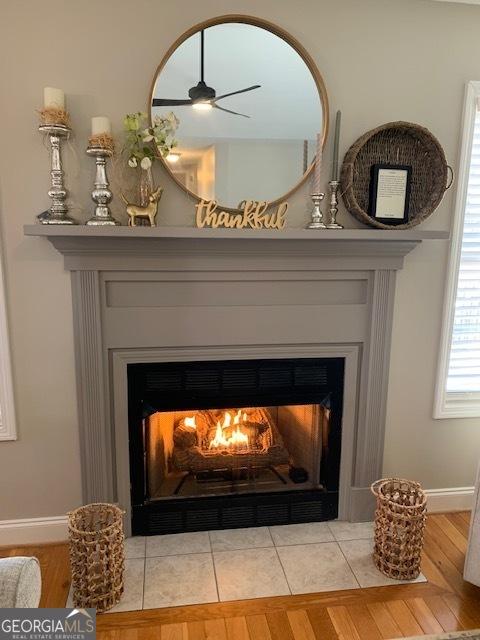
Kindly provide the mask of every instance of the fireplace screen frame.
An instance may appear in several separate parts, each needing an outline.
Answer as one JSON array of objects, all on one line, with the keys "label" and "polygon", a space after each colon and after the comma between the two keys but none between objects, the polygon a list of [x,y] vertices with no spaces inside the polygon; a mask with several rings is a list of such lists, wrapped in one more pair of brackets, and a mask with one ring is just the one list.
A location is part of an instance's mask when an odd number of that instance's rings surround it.
[{"label": "fireplace screen frame", "polygon": [[[337,518],[340,474],[345,358],[299,357],[301,358],[250,359],[141,363],[127,364],[128,392],[129,452],[131,487],[132,533],[145,535],[176,532],[325,520]],[[145,417],[157,411],[170,411],[221,408],[228,409],[235,406],[276,406],[292,404],[320,404],[327,399],[330,407],[328,446],[322,449],[319,474],[321,487],[278,492],[258,492],[212,496],[170,498],[166,500],[150,500],[148,494],[145,449]]]}]

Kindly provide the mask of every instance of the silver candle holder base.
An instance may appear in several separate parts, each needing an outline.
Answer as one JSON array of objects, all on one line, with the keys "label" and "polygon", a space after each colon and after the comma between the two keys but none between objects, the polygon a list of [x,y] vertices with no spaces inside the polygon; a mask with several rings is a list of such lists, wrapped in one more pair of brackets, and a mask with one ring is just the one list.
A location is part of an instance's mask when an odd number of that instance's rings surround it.
[{"label": "silver candle holder base", "polygon": [[48,135],[51,148],[51,185],[48,194],[52,201],[51,207],[46,211],[39,214],[37,218],[41,224],[72,225],[78,223],[68,214],[69,208],[66,202],[68,192],[65,187],[61,155],[61,143],[62,139],[68,140],[71,130],[68,126],[60,124],[46,124],[39,126],[39,131]]},{"label": "silver candle holder base", "polygon": [[95,157],[96,163],[96,173],[94,183],[94,188],[91,194],[92,199],[96,204],[94,214],[86,223],[86,225],[104,226],[111,225],[118,225],[120,224],[112,215],[108,206],[112,199],[112,194],[107,177],[106,166],[106,160],[113,155],[113,151],[107,148],[91,146],[86,149],[87,155]]},{"label": "silver candle holder base", "polygon": [[338,223],[337,223],[336,219],[338,211],[338,191],[340,184],[340,182],[336,180],[329,181],[330,199],[330,206],[329,210],[330,216],[330,222],[325,226],[329,229],[343,229],[344,227]]},{"label": "silver candle holder base", "polygon": [[323,193],[316,193],[310,195],[313,202],[313,209],[311,213],[311,222],[307,226],[308,229],[326,229],[327,227],[323,220],[323,214],[321,210],[321,204],[324,198],[325,194]]}]

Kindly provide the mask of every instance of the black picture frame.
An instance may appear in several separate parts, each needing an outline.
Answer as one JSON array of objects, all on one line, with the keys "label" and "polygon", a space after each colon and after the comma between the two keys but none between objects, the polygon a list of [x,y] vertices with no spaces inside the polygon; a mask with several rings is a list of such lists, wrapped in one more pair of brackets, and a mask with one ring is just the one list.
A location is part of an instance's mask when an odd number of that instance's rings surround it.
[{"label": "black picture frame", "polygon": [[[412,167],[409,165],[375,164],[371,168],[370,195],[369,206],[369,215],[384,224],[393,226],[407,223],[409,218],[409,211],[411,188]],[[385,215],[385,208],[390,200],[392,211]],[[384,195],[389,192],[389,195]]]}]

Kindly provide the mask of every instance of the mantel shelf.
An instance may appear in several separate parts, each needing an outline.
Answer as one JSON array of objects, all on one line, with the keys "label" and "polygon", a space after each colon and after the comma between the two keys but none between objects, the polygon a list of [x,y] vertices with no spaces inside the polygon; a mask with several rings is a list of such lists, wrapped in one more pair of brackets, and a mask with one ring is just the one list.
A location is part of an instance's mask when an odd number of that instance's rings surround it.
[{"label": "mantel shelf", "polygon": [[443,231],[360,229],[326,230],[315,230],[290,228],[282,231],[244,229],[240,230],[185,227],[161,226],[152,228],[148,227],[65,225],[50,225],[34,224],[24,226],[24,233],[28,236],[44,236],[50,238],[74,238],[169,239],[191,239],[196,240],[207,239],[211,240],[220,239],[240,240],[245,239],[253,240],[296,241],[334,241],[401,242],[420,242],[424,240],[445,240],[449,239],[449,232]]},{"label": "mantel shelf", "polygon": [[282,231],[245,229],[241,230],[167,226],[153,227],[50,225],[37,224],[24,226],[26,236],[44,236],[65,257],[65,268],[72,270],[128,270],[157,268],[160,262],[180,261],[184,268],[201,269],[215,259],[217,269],[223,270],[262,267],[283,269],[312,268],[349,269],[398,269],[403,267],[403,258],[424,240],[448,240],[449,232],[437,231],[357,229],[331,230],[286,229]]}]

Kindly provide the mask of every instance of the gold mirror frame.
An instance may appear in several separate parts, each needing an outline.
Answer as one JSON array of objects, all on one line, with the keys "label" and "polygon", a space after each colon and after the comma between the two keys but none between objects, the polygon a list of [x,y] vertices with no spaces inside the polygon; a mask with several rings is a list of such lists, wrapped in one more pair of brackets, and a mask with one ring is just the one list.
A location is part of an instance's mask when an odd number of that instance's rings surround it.
[{"label": "gold mirror frame", "polygon": [[[239,23],[252,25],[269,31],[289,44],[303,60],[311,73],[317,87],[323,112],[322,149],[324,148],[329,128],[329,108],[327,92],[322,76],[313,59],[307,51],[295,38],[282,28],[266,20],[252,16],[237,14],[216,17],[197,24],[186,31],[170,46],[156,70],[149,94],[149,101],[147,109],[150,125],[152,125],[152,103],[156,83],[160,73],[173,53],[187,39],[200,31],[209,27],[227,23]],[[270,202],[271,207],[277,205],[289,198],[293,193],[303,185],[312,173],[314,166],[313,161],[298,182],[284,195]],[[199,202],[203,199],[189,189],[176,178],[163,156],[157,154],[168,174],[181,189]],[[235,208],[225,206],[219,203],[226,211],[235,211]]]}]

